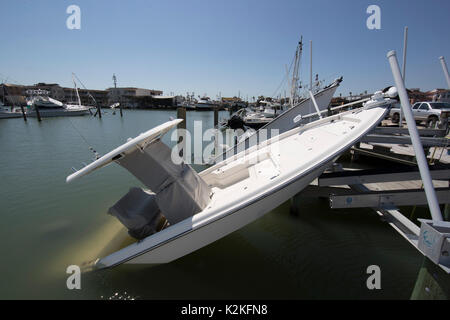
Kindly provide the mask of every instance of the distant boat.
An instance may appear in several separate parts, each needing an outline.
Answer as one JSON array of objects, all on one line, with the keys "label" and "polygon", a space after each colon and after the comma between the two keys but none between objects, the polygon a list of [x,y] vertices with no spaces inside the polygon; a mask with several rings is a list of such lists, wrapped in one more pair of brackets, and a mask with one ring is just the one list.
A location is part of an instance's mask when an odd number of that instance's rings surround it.
[{"label": "distant boat", "polygon": [[199,110],[209,110],[215,107],[217,104],[208,97],[204,96],[205,97],[200,98],[196,104],[196,109]]},{"label": "distant boat", "polygon": [[[72,73],[72,79],[74,84],[74,88],[77,98],[77,102],[64,103],[48,96],[49,91],[45,92],[41,90],[37,90],[39,91],[37,95],[35,94],[35,90],[28,90],[27,92],[30,96],[27,102],[31,109],[26,114],[32,117],[37,117],[36,107],[37,108],[40,116],[43,117],[75,116],[80,116],[92,114],[91,113],[90,109],[95,107],[85,106],[82,105],[75,79],[75,75]],[[48,95],[42,95],[42,93],[46,93]]]},{"label": "distant boat", "polygon": [[18,118],[23,116],[21,111],[19,108],[11,107],[4,106],[2,102],[0,102],[0,119],[14,118]]},{"label": "distant boat", "polygon": [[188,110],[194,110],[196,109],[196,105],[192,103],[187,101],[183,101],[183,102],[177,105],[177,107],[183,107],[187,109]]},{"label": "distant boat", "polygon": [[264,101],[260,101],[259,103],[264,105],[263,114],[266,118],[274,118],[278,115],[284,112],[284,108],[282,107],[280,103],[278,103],[262,100]]},{"label": "distant boat", "polygon": [[257,129],[267,124],[273,120],[273,117],[266,117],[265,113],[259,112],[252,112],[244,115],[243,121],[245,125],[251,128]]},{"label": "distant boat", "polygon": [[95,268],[109,268],[123,263],[146,264],[167,263],[193,252],[239,229],[267,213],[298,193],[332,164],[336,158],[376,126],[384,117],[388,109],[384,105],[353,110],[318,120],[301,127],[295,128],[277,137],[268,140],[266,144],[254,146],[197,174],[189,165],[183,163],[175,164],[171,157],[171,149],[161,141],[161,137],[182,120],[178,119],[165,123],[134,138],[66,178],[67,183],[113,162],[119,164],[135,176],[149,189],[133,188],[108,211],[126,226],[130,235],[139,240],[94,262]]},{"label": "distant boat", "polygon": [[37,106],[40,116],[44,118],[47,117],[72,116],[81,116],[90,114],[90,107],[72,104],[65,104],[57,100],[47,97],[38,96],[30,99],[27,102],[31,109],[26,112],[27,116],[33,117],[37,117],[36,106]]}]

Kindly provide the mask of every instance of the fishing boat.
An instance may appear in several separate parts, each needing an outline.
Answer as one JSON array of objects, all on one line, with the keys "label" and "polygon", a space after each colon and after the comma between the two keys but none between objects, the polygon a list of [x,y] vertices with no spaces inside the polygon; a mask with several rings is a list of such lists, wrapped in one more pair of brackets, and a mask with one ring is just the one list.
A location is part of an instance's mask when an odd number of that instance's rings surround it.
[{"label": "fishing boat", "polygon": [[128,233],[137,240],[133,243],[93,262],[96,268],[109,268],[123,263],[146,264],[156,264],[167,263],[193,252],[243,227],[281,204],[299,192],[331,165],[337,157],[360,139],[383,119],[388,110],[385,104],[375,104],[321,119],[291,130],[257,145],[198,173],[182,161],[173,158],[171,149],[160,140],[162,136],[183,120],[177,119],[164,123],[134,138],[67,177],[65,181],[69,182],[114,162],[125,168],[145,185],[145,189],[134,187],[107,211],[128,228]]},{"label": "fishing boat", "polygon": [[[307,115],[311,114],[310,110],[313,103],[311,98],[303,98],[298,103],[279,114],[274,118],[268,118],[262,113],[257,111],[249,113],[247,110],[242,111],[238,114],[232,119],[234,124],[237,123],[243,123],[250,128],[258,130],[264,130],[268,132],[275,130],[280,134],[299,126],[305,124],[304,117]],[[335,80],[329,85],[313,94],[320,111],[326,110],[329,105],[334,94],[342,81],[342,77]],[[236,145],[228,149],[222,154],[216,157],[215,163],[217,162],[234,155],[242,148],[248,148],[250,144],[249,140],[252,135],[248,134],[246,139],[241,141]],[[235,127],[230,126],[230,128],[234,129],[238,128],[235,124]],[[242,121],[238,121],[237,117],[241,117]],[[254,131],[258,133],[262,131]],[[262,139],[265,135],[261,135]]]}]

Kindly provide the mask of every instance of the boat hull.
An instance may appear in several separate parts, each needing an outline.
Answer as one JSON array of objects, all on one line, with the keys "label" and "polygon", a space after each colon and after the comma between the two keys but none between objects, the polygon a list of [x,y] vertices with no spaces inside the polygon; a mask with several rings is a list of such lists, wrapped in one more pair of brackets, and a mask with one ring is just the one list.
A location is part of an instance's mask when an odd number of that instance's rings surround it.
[{"label": "boat hull", "polygon": [[[258,126],[252,126],[246,122],[246,125],[258,130],[266,129],[269,134],[273,130],[277,130],[278,134],[281,134],[290,130],[300,125],[302,123],[293,121],[300,115],[303,116],[309,114],[309,106],[315,110],[311,99],[307,99],[294,107],[287,110],[279,115],[275,119],[271,118],[269,123],[263,123]],[[339,85],[339,82],[315,94],[315,98],[320,110],[326,109],[330,103],[331,100]],[[222,154],[215,158],[213,162],[217,163],[221,161],[237,154],[240,150],[247,149],[252,145],[248,143],[249,137],[243,141],[239,143],[227,150]],[[265,135],[261,135],[263,138]]]},{"label": "boat hull", "polygon": [[215,104],[199,103],[197,103],[196,106],[195,110],[201,111],[204,110],[213,110],[216,106]]},{"label": "boat hull", "polygon": [[268,121],[245,121],[244,124],[249,127],[255,129],[259,129],[268,123],[266,122]]},{"label": "boat hull", "polygon": [[[274,129],[278,129],[280,134],[290,130],[300,124],[293,120],[300,115],[305,116],[315,112],[315,108],[311,99],[308,99],[293,107],[287,110],[283,113],[278,116],[262,128],[269,130]],[[332,98],[338,87],[338,85],[336,84],[317,93],[314,96],[320,111],[326,110],[330,103]]]},{"label": "boat hull", "polygon": [[24,116],[20,113],[14,112],[0,112],[0,119],[19,118]]},{"label": "boat hull", "polygon": [[167,263],[177,259],[208,245],[243,227],[259,218],[280,205],[298,193],[325,170],[332,165],[333,160],[324,163],[309,173],[286,185],[282,186],[275,192],[267,193],[255,201],[224,216],[205,225],[190,229],[184,233],[152,247],[145,252],[132,257],[126,256],[126,252],[122,257],[117,253],[99,260],[96,265],[99,268],[103,268],[112,267],[123,263],[136,264],[158,264]]},{"label": "boat hull", "polygon": [[[80,116],[89,115],[89,110],[51,110],[39,109],[39,115],[43,118],[50,117],[71,116]],[[29,111],[31,112],[27,112],[27,116],[33,117],[37,117],[36,111]]]}]

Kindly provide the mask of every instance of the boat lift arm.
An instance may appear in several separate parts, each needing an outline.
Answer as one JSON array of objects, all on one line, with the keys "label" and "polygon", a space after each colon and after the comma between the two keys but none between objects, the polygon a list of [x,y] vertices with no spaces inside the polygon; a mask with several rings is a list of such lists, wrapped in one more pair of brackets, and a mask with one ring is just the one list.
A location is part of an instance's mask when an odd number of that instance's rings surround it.
[{"label": "boat lift arm", "polygon": [[443,56],[442,56],[438,58],[440,59],[444,74],[446,78],[447,84],[450,90],[450,78],[449,74],[445,60]]},{"label": "boat lift arm", "polygon": [[413,115],[412,110],[397,60],[396,53],[393,49],[387,55],[401,102],[401,107],[407,123],[408,129],[416,156],[417,162],[424,187],[428,203],[432,218],[435,221],[443,221],[443,220],[439,205],[430,174],[429,168],[426,159]]}]

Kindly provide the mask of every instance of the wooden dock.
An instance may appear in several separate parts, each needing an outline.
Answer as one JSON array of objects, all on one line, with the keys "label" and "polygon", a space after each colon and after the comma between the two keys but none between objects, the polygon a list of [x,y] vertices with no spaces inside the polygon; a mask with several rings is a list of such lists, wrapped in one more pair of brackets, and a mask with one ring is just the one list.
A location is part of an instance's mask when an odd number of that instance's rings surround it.
[{"label": "wooden dock", "polygon": [[[400,127],[394,125],[388,120],[384,120],[381,125],[376,128],[369,134],[364,137],[361,142],[351,148],[350,152],[353,159],[357,159],[360,155],[364,156],[373,157],[395,162],[412,166],[417,166],[414,150],[412,146],[408,130],[406,126]],[[450,155],[447,153],[450,146],[450,137],[447,129],[436,129],[426,128],[422,126],[418,126],[418,130],[424,150],[430,164],[440,163],[443,164],[450,164]]]}]

